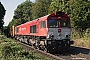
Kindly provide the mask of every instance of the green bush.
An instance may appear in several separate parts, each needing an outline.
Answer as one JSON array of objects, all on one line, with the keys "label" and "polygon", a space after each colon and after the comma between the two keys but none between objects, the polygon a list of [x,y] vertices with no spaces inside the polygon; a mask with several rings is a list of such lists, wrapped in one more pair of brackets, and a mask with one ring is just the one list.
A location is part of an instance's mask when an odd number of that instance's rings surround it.
[{"label": "green bush", "polygon": [[72,29],[71,34],[71,39],[79,39],[83,37],[83,33],[85,33],[80,31],[81,30]]},{"label": "green bush", "polygon": [[72,29],[71,35],[71,39],[74,40],[74,45],[77,46],[87,47],[90,48],[90,41],[89,43],[90,39],[89,41],[90,37],[90,28],[85,29],[87,30],[81,32],[79,29],[75,30],[77,29]]},{"label": "green bush", "polygon": [[13,45],[11,44],[7,44],[3,46],[1,52],[3,57],[6,59],[10,58],[12,56],[16,56],[17,55],[18,56],[20,50],[21,52],[22,48],[19,46],[14,46],[14,43]]},{"label": "green bush", "polygon": [[85,32],[84,37],[85,40],[89,40],[90,38],[90,28],[87,28]]},{"label": "green bush", "polygon": [[41,55],[37,54],[33,51],[28,51],[27,49],[27,51],[22,48],[17,42],[13,42],[15,41],[11,39],[4,36],[0,35],[0,40],[1,38],[0,42],[1,46],[0,44],[0,60],[31,60],[35,59],[44,60],[51,60]]},{"label": "green bush", "polygon": [[13,52],[12,48],[8,45],[7,45],[3,47],[1,51],[2,52],[2,56],[6,59],[10,58],[10,56],[11,56]]}]

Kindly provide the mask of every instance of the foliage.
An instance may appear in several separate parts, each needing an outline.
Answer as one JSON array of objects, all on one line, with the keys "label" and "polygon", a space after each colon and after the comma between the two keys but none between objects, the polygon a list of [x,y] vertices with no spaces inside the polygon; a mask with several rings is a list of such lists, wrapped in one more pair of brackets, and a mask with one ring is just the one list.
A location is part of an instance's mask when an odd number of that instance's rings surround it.
[{"label": "foliage", "polygon": [[50,5],[52,0],[36,0],[36,1],[32,7],[32,15],[33,19],[34,19],[44,16],[48,14],[48,10],[49,6]]},{"label": "foliage", "polygon": [[71,40],[75,41],[74,42],[73,46],[74,44],[74,46],[78,46],[90,48],[90,41],[89,43],[90,39],[90,29],[89,27],[86,31],[82,32],[81,31],[76,29],[72,29],[71,36]]},{"label": "foliage", "polygon": [[35,60],[39,59],[37,60],[43,60],[41,59],[46,60],[50,60],[50,59],[40,55],[40,54],[35,53],[34,51],[28,50],[23,49],[19,44],[20,43],[18,43],[11,39],[4,36],[5,35],[0,35],[0,60],[32,60],[37,59]]},{"label": "foliage", "polygon": [[50,4],[52,0],[45,0],[47,1],[43,0],[36,0],[36,2],[35,3],[31,2],[28,0],[26,0],[26,1],[19,5],[18,6],[16,10],[14,12],[14,16],[12,20],[9,24],[9,26],[15,25],[16,26],[24,23],[33,19],[35,19],[43,16],[48,14],[48,9]]},{"label": "foliage", "polygon": [[84,38],[85,40],[89,40],[90,38],[90,28],[87,28],[84,34]]},{"label": "foliage", "polygon": [[14,16],[12,20],[9,24],[9,26],[16,25],[14,26],[22,24],[28,21],[32,20],[32,16],[31,18],[32,14],[31,10],[32,6],[32,2],[28,0],[26,0],[26,1],[17,6],[17,8],[14,12]]},{"label": "foliage", "polygon": [[[89,22],[90,24],[90,3],[89,5],[90,1],[85,0],[81,1],[83,0],[77,0],[79,1],[75,1],[71,2],[70,6],[71,4],[70,9],[71,7],[71,14],[70,15],[71,19],[73,22],[73,26],[76,28],[82,28],[80,29],[85,30],[90,27]],[[74,2],[74,3],[73,4],[73,2]]]},{"label": "foliage", "polygon": [[1,51],[2,52],[2,56],[6,59],[11,57],[9,56],[14,56],[19,53],[16,52],[20,50],[20,47],[16,46],[13,46],[13,47],[7,44],[7,45],[4,46]]},{"label": "foliage", "polygon": [[0,1],[0,28],[2,31],[3,27],[4,21],[3,21],[5,13],[5,9],[3,5],[2,5]]},{"label": "foliage", "polygon": [[51,2],[48,12],[49,10],[49,13],[52,13],[58,11],[62,11],[67,13],[67,11],[65,11],[69,8],[68,5],[68,1],[70,0],[52,0],[52,4]]}]

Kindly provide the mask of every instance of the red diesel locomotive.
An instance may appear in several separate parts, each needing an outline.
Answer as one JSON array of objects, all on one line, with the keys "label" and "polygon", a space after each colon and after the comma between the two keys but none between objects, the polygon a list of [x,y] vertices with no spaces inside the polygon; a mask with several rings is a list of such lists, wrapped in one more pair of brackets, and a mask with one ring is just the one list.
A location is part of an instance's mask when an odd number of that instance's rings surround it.
[{"label": "red diesel locomotive", "polygon": [[70,19],[67,14],[63,13],[65,12],[57,11],[59,12],[55,12],[51,14],[47,15],[43,17],[41,17],[37,19],[30,21],[20,25],[16,26],[14,31],[13,34],[14,32],[13,36],[18,40],[22,42],[26,43],[35,47],[35,48],[43,50],[49,52],[57,52],[68,51],[70,48],[70,43],[71,45],[73,41],[70,41],[70,34],[71,30]]}]

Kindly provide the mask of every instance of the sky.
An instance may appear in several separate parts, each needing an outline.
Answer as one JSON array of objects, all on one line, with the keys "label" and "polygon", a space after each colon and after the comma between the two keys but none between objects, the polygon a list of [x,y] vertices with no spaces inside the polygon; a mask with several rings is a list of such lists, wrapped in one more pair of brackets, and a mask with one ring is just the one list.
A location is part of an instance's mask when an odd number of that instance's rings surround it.
[{"label": "sky", "polygon": [[[19,5],[24,2],[26,1],[24,0],[0,0],[0,1],[4,7],[6,11],[6,13],[4,17],[4,26],[8,26],[9,23],[12,19],[14,15],[14,11],[17,7]],[[33,2],[36,0],[29,0]]]}]

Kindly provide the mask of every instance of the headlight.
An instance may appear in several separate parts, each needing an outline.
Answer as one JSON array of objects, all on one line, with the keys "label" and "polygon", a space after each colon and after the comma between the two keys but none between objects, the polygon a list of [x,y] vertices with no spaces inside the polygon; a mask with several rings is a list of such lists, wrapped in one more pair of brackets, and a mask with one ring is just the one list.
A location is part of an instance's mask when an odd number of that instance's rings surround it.
[{"label": "headlight", "polygon": [[49,35],[47,35],[47,38],[49,38]]},{"label": "headlight", "polygon": [[66,35],[66,39],[67,38],[70,36]]},{"label": "headlight", "polygon": [[67,36],[65,37],[69,39],[70,37],[70,35],[65,35]]},{"label": "headlight", "polygon": [[54,36],[55,35],[51,35],[52,39]]},{"label": "headlight", "polygon": [[46,37],[49,39],[50,39],[54,38],[54,35],[51,35],[51,34]]}]

